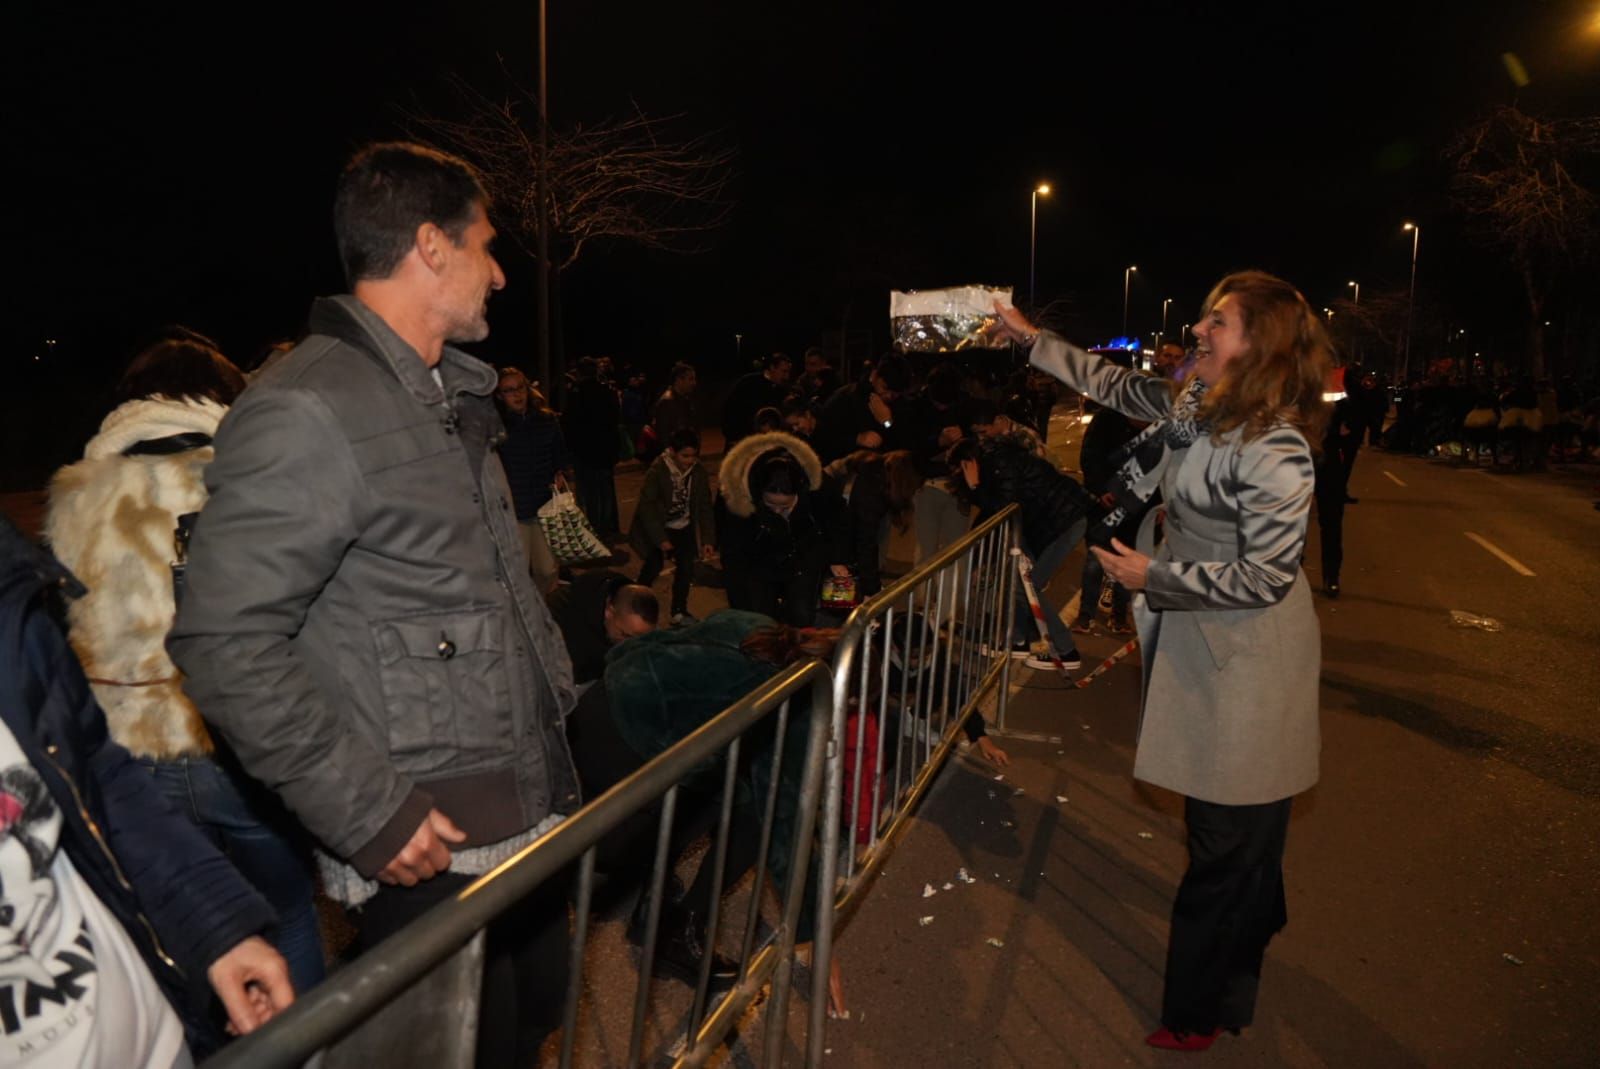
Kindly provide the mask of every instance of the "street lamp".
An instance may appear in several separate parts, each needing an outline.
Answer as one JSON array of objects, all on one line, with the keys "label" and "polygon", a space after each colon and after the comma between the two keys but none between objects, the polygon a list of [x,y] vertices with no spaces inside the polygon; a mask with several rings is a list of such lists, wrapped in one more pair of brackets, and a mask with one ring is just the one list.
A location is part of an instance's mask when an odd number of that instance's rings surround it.
[{"label": "street lamp", "polygon": [[1412,331],[1416,273],[1420,238],[1420,227],[1410,221],[1403,224],[1403,230],[1413,232],[1413,248],[1410,284],[1408,295],[1407,318],[1403,355],[1402,374],[1402,382],[1409,376],[1409,353]]},{"label": "street lamp", "polygon": [[1124,302],[1122,329],[1122,336],[1126,338],[1128,330],[1128,306],[1131,278],[1131,274],[1137,271],[1136,265],[1131,265],[1125,269]]},{"label": "street lamp", "polygon": [[1326,316],[1327,322],[1331,323],[1334,313],[1331,308],[1324,308],[1323,310]]},{"label": "street lamp", "polygon": [[1186,341],[1190,326],[1190,325],[1186,323],[1181,326],[1180,335],[1180,344],[1186,348]]},{"label": "street lamp", "polygon": [[1349,281],[1346,286],[1354,289],[1354,294],[1352,304],[1358,306],[1359,302],[1360,284],[1355,281]]},{"label": "street lamp", "polygon": [[1162,318],[1161,335],[1165,336],[1167,329],[1169,307],[1172,302],[1171,298],[1163,299],[1162,308]]},{"label": "street lamp", "polygon": [[1041,183],[1034,188],[1030,197],[1031,211],[1030,236],[1030,284],[1029,295],[1030,315],[1036,311],[1035,271],[1036,253],[1037,213],[1037,201],[1039,196],[1047,196],[1052,192],[1049,183]]}]

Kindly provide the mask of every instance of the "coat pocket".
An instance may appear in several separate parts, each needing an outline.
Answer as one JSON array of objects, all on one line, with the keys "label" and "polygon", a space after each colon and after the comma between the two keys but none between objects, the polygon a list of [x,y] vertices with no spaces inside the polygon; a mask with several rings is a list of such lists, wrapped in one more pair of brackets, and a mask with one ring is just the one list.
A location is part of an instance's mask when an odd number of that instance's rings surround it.
[{"label": "coat pocket", "polygon": [[1217,669],[1221,672],[1240,652],[1253,649],[1270,656],[1272,648],[1262,644],[1270,638],[1271,624],[1264,609],[1202,610],[1191,615]]},{"label": "coat pocket", "polygon": [[372,628],[377,649],[390,753],[403,770],[411,774],[461,770],[476,757],[507,750],[513,742],[511,702],[505,651],[505,614],[496,607],[480,607],[445,613],[420,614],[374,622]]}]

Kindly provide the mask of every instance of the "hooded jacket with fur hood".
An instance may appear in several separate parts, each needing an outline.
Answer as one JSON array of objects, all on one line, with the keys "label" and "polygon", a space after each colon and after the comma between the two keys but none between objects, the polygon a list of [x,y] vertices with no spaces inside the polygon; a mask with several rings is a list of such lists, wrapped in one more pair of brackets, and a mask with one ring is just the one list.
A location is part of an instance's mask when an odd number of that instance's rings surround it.
[{"label": "hooded jacket with fur hood", "polygon": [[[779,432],[746,437],[727,453],[720,471],[721,493],[726,510],[720,520],[719,540],[730,607],[768,615],[795,626],[806,626],[813,622],[822,569],[828,552],[827,536],[816,498],[822,483],[822,467],[814,451],[797,437]],[[798,500],[786,517],[760,504],[758,497],[764,471],[775,462],[797,466],[805,482],[796,487]]]},{"label": "hooded jacket with fur hood", "polygon": [[200,511],[207,497],[202,474],[214,455],[210,445],[166,455],[122,455],[135,443],[183,434],[213,435],[226,407],[209,400],[173,400],[157,397],[128,401],[111,412],[86,447],[84,459],[60,470],[51,481],[45,533],[56,554],[84,583],[89,593],[69,606],[70,639],[105,713],[112,738],[137,756],[163,761],[212,753],[213,743],[200,715],[181,687],[181,676],[163,646],[175,612],[171,563],[175,557],[174,533],[179,515]]}]

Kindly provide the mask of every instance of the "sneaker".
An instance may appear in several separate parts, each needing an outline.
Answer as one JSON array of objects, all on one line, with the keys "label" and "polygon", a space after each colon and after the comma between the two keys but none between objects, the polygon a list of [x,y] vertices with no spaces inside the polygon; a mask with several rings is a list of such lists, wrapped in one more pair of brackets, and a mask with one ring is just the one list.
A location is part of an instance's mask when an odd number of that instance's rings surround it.
[{"label": "sneaker", "polygon": [[[1048,649],[1037,653],[1032,653],[1026,658],[1025,663],[1028,667],[1041,670],[1052,670],[1056,668],[1056,660]],[[1074,650],[1067,654],[1061,655],[1059,659],[1062,666],[1069,671],[1075,671],[1081,668],[1082,664],[1081,656],[1078,651]]]},{"label": "sneaker", "polygon": [[1079,618],[1070,625],[1071,632],[1078,634],[1090,634],[1094,633],[1093,621],[1090,619]]},{"label": "sneaker", "polygon": [[1032,654],[1034,642],[1028,639],[1018,639],[1011,644],[1009,651],[1010,656],[1015,659],[1027,658]]},{"label": "sneaker", "polygon": [[1122,620],[1114,620],[1108,625],[1109,634],[1121,636],[1135,634],[1134,629],[1128,621]]},{"label": "sneaker", "polygon": [[1097,603],[1100,611],[1108,613],[1112,611],[1113,601],[1113,585],[1109,580],[1103,581],[1101,591]]}]

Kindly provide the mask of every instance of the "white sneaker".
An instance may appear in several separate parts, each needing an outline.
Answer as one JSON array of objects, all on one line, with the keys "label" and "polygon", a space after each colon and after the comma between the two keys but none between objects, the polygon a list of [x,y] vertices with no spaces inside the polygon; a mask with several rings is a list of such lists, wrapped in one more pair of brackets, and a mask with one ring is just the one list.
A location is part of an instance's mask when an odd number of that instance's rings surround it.
[{"label": "white sneaker", "polygon": [[[1045,650],[1041,652],[1031,653],[1024,662],[1028,667],[1041,670],[1052,670],[1056,668],[1056,661],[1051,655],[1051,651]],[[1081,655],[1075,650],[1059,659],[1061,664],[1067,671],[1076,671],[1082,667]]]}]

